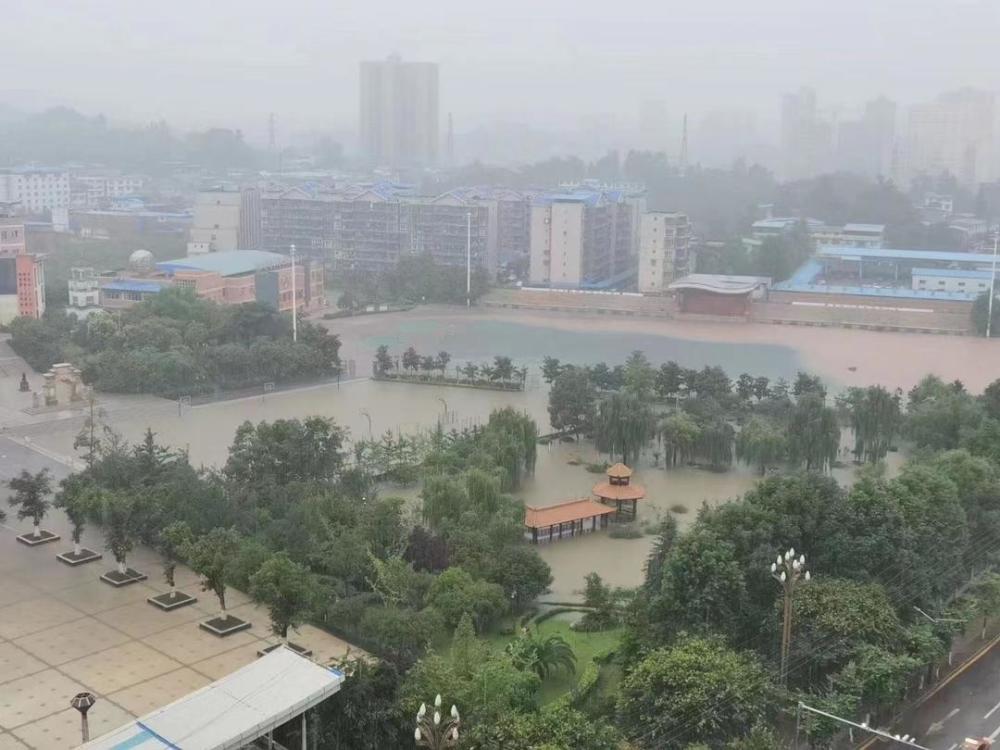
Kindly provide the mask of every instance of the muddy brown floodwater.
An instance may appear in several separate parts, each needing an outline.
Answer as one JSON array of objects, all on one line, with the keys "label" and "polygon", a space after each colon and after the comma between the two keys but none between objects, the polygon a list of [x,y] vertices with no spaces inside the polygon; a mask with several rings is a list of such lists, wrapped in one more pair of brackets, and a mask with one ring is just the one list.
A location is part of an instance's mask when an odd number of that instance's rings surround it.
[{"label": "muddy brown floodwater", "polygon": [[[128,439],[136,442],[150,426],[164,443],[188,449],[194,462],[217,466],[224,462],[236,427],[243,422],[322,415],[332,417],[359,437],[374,433],[428,430],[447,411],[448,423],[459,427],[487,418],[491,410],[508,404],[535,417],[544,432],[548,426],[547,391],[537,369],[546,354],[570,363],[622,362],[633,349],[642,349],[654,364],[672,359],[689,368],[720,364],[733,378],[741,372],[791,379],[800,368],[822,375],[834,391],[848,385],[880,384],[907,389],[930,371],[948,380],[960,379],[975,392],[1000,375],[1000,345],[981,339],[799,327],[681,323],[673,321],[595,317],[578,318],[567,314],[430,308],[398,314],[375,315],[328,322],[329,328],[341,336],[343,359],[353,360],[358,380],[180,409],[174,404],[151,399],[148,408],[113,415],[112,425]],[[411,344],[426,355],[448,350],[454,365],[505,355],[530,368],[529,388],[521,394],[432,386],[367,381],[373,352],[382,343],[398,354]],[[554,572],[551,600],[576,599],[586,574],[594,570],[615,585],[637,585],[653,538],[613,539],[604,531],[538,545]],[[741,495],[758,480],[745,466],[721,474],[693,468],[655,469],[649,453],[639,461],[634,480],[647,487],[647,500],[640,503],[639,522],[654,521],[675,505],[687,511],[675,515],[682,526],[691,522],[702,503],[713,505]],[[583,463],[604,461],[588,444],[556,444],[540,448],[536,474],[519,493],[528,504],[545,505],[588,494],[600,477],[585,470]],[[39,446],[69,456],[78,425],[34,437]],[[851,482],[853,469],[836,470],[837,481]],[[902,459],[893,453],[890,463],[896,469]],[[413,497],[413,489],[399,493]]]}]

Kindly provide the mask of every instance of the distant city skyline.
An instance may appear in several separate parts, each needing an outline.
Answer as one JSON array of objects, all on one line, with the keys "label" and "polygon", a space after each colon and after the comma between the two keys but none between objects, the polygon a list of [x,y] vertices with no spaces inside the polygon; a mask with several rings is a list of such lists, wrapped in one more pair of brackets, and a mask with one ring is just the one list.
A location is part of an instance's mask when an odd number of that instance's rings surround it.
[{"label": "distant city skyline", "polygon": [[134,123],[163,118],[185,129],[212,126],[239,127],[256,138],[265,131],[267,113],[276,111],[287,129],[354,127],[357,120],[357,63],[398,53],[405,59],[434,61],[440,65],[442,110],[454,112],[459,133],[496,120],[566,130],[581,118],[611,113],[635,122],[640,101],[664,100],[673,118],[687,112],[696,120],[717,109],[752,110],[763,128],[777,123],[776,103],[784,92],[811,85],[825,101],[852,106],[884,94],[904,106],[965,85],[1000,90],[1000,70],[982,63],[991,58],[1000,30],[1000,9],[987,0],[926,4],[887,0],[877,3],[849,0],[803,12],[798,0],[766,0],[752,5],[722,0],[683,6],[627,2],[614,9],[558,0],[542,5],[516,0],[501,6],[474,7],[456,0],[438,0],[432,9],[408,3],[331,5],[314,0],[286,0],[278,14],[261,3],[226,0],[208,4],[182,0],[162,7],[108,0],[96,4],[71,1],[57,3],[15,3],[5,10],[5,25],[19,30],[0,47],[0,65],[18,72],[17,83],[0,86],[7,101],[39,106],[61,103]]}]

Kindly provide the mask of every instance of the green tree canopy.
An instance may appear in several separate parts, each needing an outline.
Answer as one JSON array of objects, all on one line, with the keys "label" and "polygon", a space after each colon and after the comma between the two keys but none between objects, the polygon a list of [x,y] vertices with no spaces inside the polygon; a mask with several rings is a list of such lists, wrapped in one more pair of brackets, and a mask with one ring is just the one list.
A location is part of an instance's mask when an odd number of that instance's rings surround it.
[{"label": "green tree canopy", "polygon": [[717,640],[687,637],[682,639],[674,646],[653,651],[639,662],[621,682],[617,704],[620,723],[639,747],[674,749],[696,742],[709,742],[713,745],[748,734],[751,728],[766,718],[770,707],[770,684],[765,670],[753,657],[731,650]]}]

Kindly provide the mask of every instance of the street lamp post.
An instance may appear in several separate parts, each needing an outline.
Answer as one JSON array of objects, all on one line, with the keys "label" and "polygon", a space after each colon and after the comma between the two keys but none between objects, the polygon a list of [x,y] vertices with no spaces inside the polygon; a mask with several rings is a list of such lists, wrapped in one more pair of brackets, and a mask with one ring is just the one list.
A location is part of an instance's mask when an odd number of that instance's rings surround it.
[{"label": "street lamp post", "polygon": [[778,555],[776,560],[770,567],[772,577],[780,583],[782,587],[784,600],[780,666],[780,682],[783,687],[787,684],[787,674],[792,628],[792,605],[794,592],[799,582],[809,582],[810,574],[805,568],[805,555],[803,554],[796,558],[794,548],[790,548],[784,555]]},{"label": "street lamp post", "polygon": [[81,718],[81,725],[82,741],[85,743],[89,741],[89,727],[87,713],[96,701],[96,697],[90,692],[82,692],[75,695],[71,700],[71,706],[80,712]]},{"label": "street lamp post", "polygon": [[455,705],[451,706],[450,715],[443,724],[440,711],[442,700],[440,694],[435,697],[433,714],[428,717],[426,705],[422,703],[416,717],[416,727],[414,731],[414,737],[417,747],[427,748],[431,750],[442,750],[458,747],[460,720],[459,713]]},{"label": "street lamp post", "polygon": [[466,259],[467,263],[466,286],[466,294],[467,308],[471,308],[471,227],[472,213],[468,211],[466,215],[467,221],[467,238]]},{"label": "street lamp post", "polygon": [[994,235],[994,243],[989,295],[988,308],[988,312],[986,328],[986,337],[989,339],[991,335],[992,311],[993,307],[995,283],[997,268],[998,240],[1000,242],[1000,224],[995,228]]},{"label": "street lamp post", "polygon": [[290,244],[291,267],[292,283],[292,312],[293,334],[293,342],[297,342],[297,301],[296,278],[296,248],[294,244]]}]

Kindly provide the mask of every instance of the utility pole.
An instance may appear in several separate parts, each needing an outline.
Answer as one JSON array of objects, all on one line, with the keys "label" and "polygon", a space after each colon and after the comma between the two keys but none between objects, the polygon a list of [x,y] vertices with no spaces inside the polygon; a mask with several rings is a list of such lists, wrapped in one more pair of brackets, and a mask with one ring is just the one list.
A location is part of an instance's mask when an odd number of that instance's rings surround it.
[{"label": "utility pole", "polygon": [[783,589],[784,603],[780,664],[780,683],[784,688],[787,684],[787,674],[792,628],[792,611],[793,597],[796,586],[800,581],[807,583],[810,579],[810,573],[805,570],[805,554],[796,559],[794,548],[790,548],[784,555],[778,555],[776,562],[771,564],[771,576],[780,583]]},{"label": "utility pole", "polygon": [[995,282],[997,266],[998,241],[1000,241],[1000,224],[994,230],[994,243],[988,307],[988,314],[986,328],[986,337],[990,339],[991,335],[992,312],[993,306]]},{"label": "utility pole", "polygon": [[466,215],[467,221],[467,250],[466,254],[467,266],[467,286],[466,290],[467,308],[471,308],[471,222],[472,214],[470,210]]},{"label": "utility pole", "polygon": [[[853,729],[858,729],[876,736],[893,744],[913,748],[917,750],[931,750],[916,743],[916,737],[907,734],[901,735],[895,735],[883,730],[871,727],[864,723],[857,723],[800,702],[797,706],[797,725],[803,711],[845,724]],[[798,748],[798,732],[796,738],[796,748]]]},{"label": "utility pole", "polygon": [[290,244],[292,286],[292,316],[293,338],[293,342],[297,342],[297,304],[296,281],[296,249],[294,244]]}]

